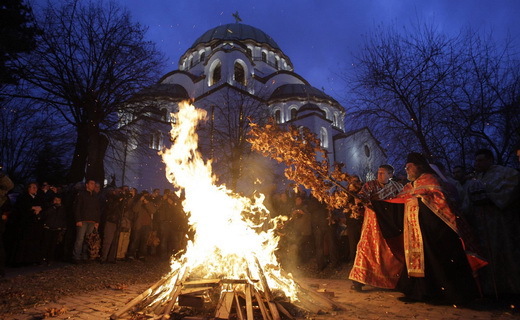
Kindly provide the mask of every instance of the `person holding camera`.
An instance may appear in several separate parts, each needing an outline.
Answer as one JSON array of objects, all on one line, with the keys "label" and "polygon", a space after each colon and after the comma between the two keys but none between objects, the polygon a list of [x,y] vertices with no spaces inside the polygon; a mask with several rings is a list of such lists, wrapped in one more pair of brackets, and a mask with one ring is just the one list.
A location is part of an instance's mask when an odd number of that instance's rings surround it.
[{"label": "person holding camera", "polygon": [[152,223],[153,215],[156,210],[156,206],[148,192],[144,192],[139,196],[139,200],[134,204],[133,209],[135,216],[135,221],[133,225],[131,239],[127,255],[128,260],[135,260],[136,256],[140,260],[144,260],[147,252],[147,243],[149,235],[152,229]]},{"label": "person holding camera", "polygon": [[103,211],[104,217],[103,240],[101,250],[100,263],[110,262],[115,262],[117,246],[117,235],[120,225],[123,213],[125,202],[125,194],[121,188],[116,188],[109,191],[106,201],[106,204]]}]

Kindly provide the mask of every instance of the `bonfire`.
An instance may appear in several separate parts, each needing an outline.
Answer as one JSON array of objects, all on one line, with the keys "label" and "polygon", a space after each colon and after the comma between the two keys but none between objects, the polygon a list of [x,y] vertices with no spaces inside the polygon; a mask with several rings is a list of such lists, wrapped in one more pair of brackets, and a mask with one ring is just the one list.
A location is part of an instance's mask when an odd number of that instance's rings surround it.
[{"label": "bonfire", "polygon": [[263,204],[264,195],[259,194],[249,197],[241,196],[221,185],[216,185],[210,161],[204,161],[198,149],[197,124],[206,117],[206,112],[187,103],[181,103],[175,116],[177,121],[172,127],[171,136],[173,143],[171,148],[162,152],[167,178],[184,196],[183,207],[194,234],[193,239],[189,240],[185,251],[171,258],[171,271],[160,280],[110,317],[116,319],[127,313],[153,319],[168,319],[173,316],[192,315],[198,313],[205,318],[227,319],[231,318],[276,320],[284,318],[293,319],[295,306],[309,312],[325,311],[339,308],[335,303],[295,282],[291,275],[282,270],[275,254],[279,239],[275,230],[284,217],[272,219]]}]

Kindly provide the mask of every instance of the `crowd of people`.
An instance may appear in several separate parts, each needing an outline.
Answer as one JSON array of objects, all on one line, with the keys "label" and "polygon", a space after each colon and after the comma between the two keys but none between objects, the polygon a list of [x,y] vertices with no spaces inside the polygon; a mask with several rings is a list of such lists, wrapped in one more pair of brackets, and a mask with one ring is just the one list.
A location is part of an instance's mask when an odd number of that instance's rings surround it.
[{"label": "crowd of people", "polygon": [[[125,186],[103,188],[92,179],[68,189],[54,187],[45,182],[40,185],[36,183],[29,183],[23,192],[12,202],[9,197],[5,197],[2,206],[2,249],[0,263],[2,274],[4,265],[16,267],[43,264],[49,265],[55,261],[69,261],[75,265],[95,261],[102,263],[116,262],[118,260],[142,260],[151,255],[168,258],[185,248],[188,225],[181,203],[182,199],[168,188],[162,192],[157,188],[151,193],[145,190],[139,193],[137,189]],[[5,190],[13,188],[12,182],[4,175],[1,180],[5,181]]]},{"label": "crowd of people", "polygon": [[[410,153],[406,159],[407,181],[398,182],[394,178],[394,167],[383,163],[378,169],[376,179],[362,183],[359,179],[348,186],[351,194],[349,210],[329,211],[326,206],[305,192],[281,192],[268,195],[267,202],[272,216],[288,217],[277,231],[280,238],[277,254],[282,265],[290,271],[313,260],[319,270],[327,267],[342,268],[349,266],[353,290],[362,291],[365,285],[401,291],[407,300],[461,303],[485,295],[520,295],[520,217],[519,170],[494,164],[493,152],[483,149],[476,152],[474,172],[469,173],[458,165],[450,175],[441,165],[432,165],[420,153]],[[0,250],[0,272],[4,265],[19,266],[35,264],[49,264],[58,259],[78,264],[96,260],[101,263],[142,260],[151,255],[168,258],[184,249],[190,232],[186,215],[182,207],[182,197],[169,189],[138,192],[134,187],[102,187],[92,179],[68,189],[31,182],[12,204],[6,194],[13,186],[8,177],[2,174],[0,180],[2,220]]]}]

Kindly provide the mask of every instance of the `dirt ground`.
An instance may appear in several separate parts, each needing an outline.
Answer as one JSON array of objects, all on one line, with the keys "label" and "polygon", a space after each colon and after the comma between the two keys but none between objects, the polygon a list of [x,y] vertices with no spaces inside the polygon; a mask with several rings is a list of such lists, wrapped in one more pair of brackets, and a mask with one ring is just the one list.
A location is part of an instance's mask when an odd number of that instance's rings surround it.
[{"label": "dirt ground", "polygon": [[[43,266],[9,269],[7,278],[0,281],[0,319],[10,320],[17,319],[27,320],[48,318],[85,320],[90,319],[107,319],[114,312],[158,280],[169,271],[168,261],[150,259],[144,262],[119,262],[115,264],[104,264],[94,263],[82,265],[61,264],[49,267]],[[340,307],[335,310],[313,314],[307,314],[300,318],[317,320],[334,319],[364,319],[368,320],[385,319],[471,319],[475,320],[494,319],[520,319],[520,314],[518,297],[497,301],[493,299],[482,299],[468,306],[436,305],[421,303],[406,303],[398,300],[402,293],[365,286],[361,293],[350,289],[351,282],[347,279],[349,270],[346,265],[318,271],[310,265],[301,267],[295,277],[298,283],[329,298]],[[68,311],[61,315],[52,316],[43,316],[45,310],[49,310],[57,307]]]}]

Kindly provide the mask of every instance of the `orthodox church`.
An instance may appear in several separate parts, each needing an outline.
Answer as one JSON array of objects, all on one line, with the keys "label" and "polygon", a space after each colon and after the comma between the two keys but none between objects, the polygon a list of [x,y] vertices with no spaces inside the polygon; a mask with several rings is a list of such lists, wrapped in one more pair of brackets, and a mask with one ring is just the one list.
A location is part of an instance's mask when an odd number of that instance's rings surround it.
[{"label": "orthodox church", "polygon": [[367,128],[351,131],[345,123],[345,110],[336,100],[313,86],[305,79],[294,71],[291,60],[271,37],[259,29],[242,23],[232,23],[213,28],[201,35],[179,59],[178,69],[165,74],[155,85],[144,90],[129,101],[125,113],[121,115],[119,136],[113,138],[106,159],[106,176],[118,185],[127,185],[140,189],[171,188],[171,184],[165,179],[164,168],[159,151],[170,144],[169,134],[179,102],[189,100],[195,107],[207,110],[207,121],[200,127],[199,142],[201,151],[206,158],[212,160],[215,173],[228,183],[233,180],[235,186],[240,178],[247,175],[265,177],[265,172],[274,171],[261,157],[250,152],[245,140],[249,119],[261,123],[271,116],[281,125],[306,126],[319,137],[321,144],[328,152],[330,162],[342,162],[346,172],[357,175],[363,180],[372,179],[379,165],[386,161],[385,152]]}]

